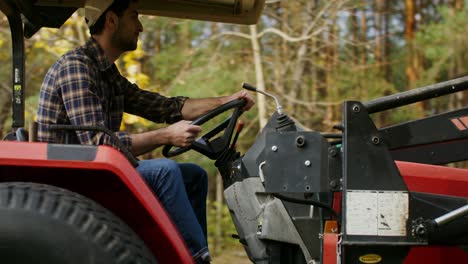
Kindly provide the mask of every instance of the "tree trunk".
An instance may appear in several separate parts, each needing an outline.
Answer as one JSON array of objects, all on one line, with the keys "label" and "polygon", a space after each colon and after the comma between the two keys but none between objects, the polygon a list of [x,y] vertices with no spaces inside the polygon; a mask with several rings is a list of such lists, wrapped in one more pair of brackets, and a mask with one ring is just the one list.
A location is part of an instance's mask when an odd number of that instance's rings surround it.
[{"label": "tree trunk", "polygon": [[[318,79],[319,69],[316,64],[312,64],[311,70],[311,74],[310,79],[311,77],[311,102],[314,103],[317,101],[318,97],[318,91],[319,87],[318,83],[319,81]],[[313,62],[314,62],[318,61],[319,57],[318,56],[319,52],[316,51],[318,46],[316,38],[311,39],[311,49],[314,53],[310,54],[312,61]]]},{"label": "tree trunk", "polygon": [[[375,61],[378,71],[379,76],[384,76],[384,79],[388,80],[388,77],[385,76],[387,67],[386,58],[385,48],[386,44],[386,33],[385,35],[386,30],[386,26],[384,18],[385,7],[387,1],[383,0],[376,0],[376,20],[375,24],[376,30],[376,38]],[[377,115],[377,125],[380,126],[387,123],[388,117],[388,112],[382,112]],[[381,91],[384,93],[386,91]]]},{"label": "tree trunk", "polygon": [[382,70],[383,62],[383,36],[382,38],[383,32],[383,17],[383,12],[384,0],[377,0],[376,3],[376,20],[375,24],[376,34],[376,42],[375,55],[375,59],[378,69]]},{"label": "tree trunk", "polygon": [[187,50],[191,48],[191,42],[192,36],[190,29],[190,25],[191,25],[190,21],[183,21],[180,26],[181,28],[181,34],[179,37],[181,43],[180,43],[183,50]]},{"label": "tree trunk", "polygon": [[353,44],[352,49],[352,59],[354,66],[358,66],[359,64],[359,39],[360,41],[359,34],[359,29],[357,15],[357,10],[358,9],[354,8],[351,10],[350,19],[350,23],[351,39]]},{"label": "tree trunk", "polygon": [[218,172],[215,178],[216,180],[216,221],[215,236],[213,246],[213,250],[216,254],[216,252],[220,252],[222,249],[223,234],[222,230],[223,214],[222,216],[223,202],[223,187],[222,178],[221,176]]},{"label": "tree trunk", "polygon": [[[367,12],[365,8],[361,10],[360,25],[360,46],[361,44],[360,63],[362,69],[361,73],[358,75],[362,78],[365,78],[367,69],[367,50],[366,46],[367,40],[367,33],[368,29],[367,24],[367,18],[366,14]],[[362,87],[360,96],[365,100],[369,99],[368,98],[368,94],[367,89],[366,87]]]},{"label": "tree trunk", "polygon": [[[465,63],[464,56],[465,55],[461,54],[457,56],[456,55],[449,70],[449,74],[448,78],[451,79],[461,77],[465,74],[465,70],[468,65],[464,65]],[[459,109],[465,106],[464,99],[467,93],[466,91],[462,92],[459,92],[451,95],[448,108],[451,110]],[[453,12],[449,13],[453,16],[457,12],[463,11],[464,5],[463,0],[454,0],[451,4],[451,8]],[[454,44],[454,50],[457,50],[455,46],[462,46],[464,45],[457,40]]]},{"label": "tree trunk", "polygon": [[389,30],[391,22],[391,19],[388,1],[383,1],[384,3],[384,7],[383,7],[385,15],[384,16],[384,45],[383,43],[384,49],[383,56],[384,56],[383,60],[385,64],[384,67],[384,76],[386,80],[390,82],[391,81],[392,69],[391,65],[389,62],[389,57],[392,51],[391,48],[392,45],[390,40],[389,42],[390,31]]},{"label": "tree trunk", "polygon": [[333,103],[336,99],[336,89],[334,81],[334,75],[335,65],[337,53],[337,39],[338,35],[336,25],[336,19],[334,19],[333,23],[329,26],[329,30],[327,36],[327,62],[326,69],[327,69],[326,73],[327,77],[326,80],[327,98],[329,103],[327,106],[326,116],[325,117],[324,124],[326,127],[330,127],[334,124],[335,120],[334,121],[335,115],[334,110]]},{"label": "tree trunk", "polygon": [[416,9],[414,0],[405,0],[405,6],[406,10],[405,19],[406,24],[405,25],[405,38],[409,52],[409,53],[406,65],[406,74],[408,82],[408,87],[414,87],[416,82],[419,78],[419,75],[416,69],[417,63],[413,41],[415,35],[416,23],[415,17],[416,13]]},{"label": "tree trunk", "polygon": [[366,9],[362,10],[360,24],[361,24],[360,29],[361,27],[361,34],[360,38],[362,46],[361,50],[360,63],[364,68],[364,70],[367,63],[367,51],[365,43],[367,43],[367,24]]},{"label": "tree trunk", "polygon": [[[260,46],[258,41],[257,30],[256,24],[249,26],[250,30],[250,34],[254,61],[256,78],[256,87],[260,90],[265,91],[265,86],[261,56]],[[266,125],[267,121],[267,117],[266,100],[264,95],[257,93],[256,104],[258,109],[259,123],[261,129]]]},{"label": "tree trunk", "polygon": [[[295,66],[292,72],[292,79],[293,83],[290,90],[289,94],[290,98],[303,98],[301,95],[301,91],[303,80],[303,76],[305,64],[305,58],[307,50],[307,43],[303,42],[300,46],[296,53]],[[293,111],[291,112],[295,112],[299,109],[296,106],[295,108],[293,103],[293,106],[289,107]]]},{"label": "tree trunk", "polygon": [[[406,15],[405,18],[405,38],[408,52],[405,71],[408,83],[408,88],[410,89],[416,87],[416,82],[420,79],[420,75],[422,70],[422,60],[416,48],[414,41],[416,29],[416,24],[417,22],[415,18],[417,13],[415,2],[415,0],[405,0]],[[424,115],[424,108],[425,110],[424,102],[416,102],[416,108],[420,115]]]}]

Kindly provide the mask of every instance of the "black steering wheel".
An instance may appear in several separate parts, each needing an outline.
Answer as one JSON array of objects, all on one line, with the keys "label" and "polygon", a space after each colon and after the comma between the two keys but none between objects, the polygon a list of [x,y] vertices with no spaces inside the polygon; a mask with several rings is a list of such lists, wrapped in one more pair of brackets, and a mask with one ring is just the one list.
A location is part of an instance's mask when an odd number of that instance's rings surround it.
[{"label": "black steering wheel", "polygon": [[[172,150],[173,145],[165,145],[162,152],[165,157],[172,157],[183,153],[191,149],[192,149],[206,156],[211,159],[215,160],[229,147],[235,126],[239,117],[243,112],[243,108],[247,103],[245,99],[236,99],[220,106],[203,115],[192,122],[193,125],[201,125],[215,117],[231,109],[235,108],[233,114],[227,119],[207,133],[196,140],[188,147],[179,147]],[[212,140],[209,140],[223,130],[225,130],[222,135]]]}]

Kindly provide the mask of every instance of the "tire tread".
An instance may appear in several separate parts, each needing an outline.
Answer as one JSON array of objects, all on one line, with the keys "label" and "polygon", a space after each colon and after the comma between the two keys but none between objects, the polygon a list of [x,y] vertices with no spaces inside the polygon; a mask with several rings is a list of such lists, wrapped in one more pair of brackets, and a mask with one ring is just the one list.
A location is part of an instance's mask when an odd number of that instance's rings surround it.
[{"label": "tire tread", "polygon": [[155,259],[141,240],[125,223],[99,204],[83,196],[58,187],[35,183],[9,182],[0,184],[0,208],[26,210],[64,222],[88,239],[105,251],[113,256],[117,264],[137,263],[145,264],[156,263]]}]

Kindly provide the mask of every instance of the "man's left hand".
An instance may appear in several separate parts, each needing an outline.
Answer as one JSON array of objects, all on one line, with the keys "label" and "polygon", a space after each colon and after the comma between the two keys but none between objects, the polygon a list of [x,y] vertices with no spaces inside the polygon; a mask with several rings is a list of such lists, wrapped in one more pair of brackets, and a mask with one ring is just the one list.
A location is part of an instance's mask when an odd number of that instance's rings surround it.
[{"label": "man's left hand", "polygon": [[245,99],[247,102],[243,109],[245,111],[247,111],[252,108],[252,107],[255,103],[254,99],[253,98],[247,91],[243,90],[240,91],[230,96],[231,98],[231,100],[230,101],[238,99]]}]

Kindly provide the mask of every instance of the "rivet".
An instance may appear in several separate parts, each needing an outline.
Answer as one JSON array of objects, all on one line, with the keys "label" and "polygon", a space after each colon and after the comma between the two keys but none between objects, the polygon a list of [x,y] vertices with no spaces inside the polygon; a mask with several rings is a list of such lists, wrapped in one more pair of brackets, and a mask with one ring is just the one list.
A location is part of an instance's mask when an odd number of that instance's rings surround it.
[{"label": "rivet", "polygon": [[380,141],[379,137],[375,136],[373,136],[371,140],[372,140],[372,143],[376,145],[380,143]]},{"label": "rivet", "polygon": [[361,108],[360,110],[360,106],[355,104],[355,105],[352,106],[352,111],[357,113],[360,112]]}]

